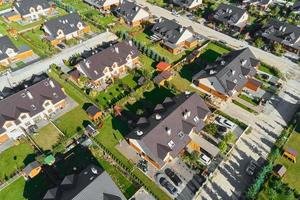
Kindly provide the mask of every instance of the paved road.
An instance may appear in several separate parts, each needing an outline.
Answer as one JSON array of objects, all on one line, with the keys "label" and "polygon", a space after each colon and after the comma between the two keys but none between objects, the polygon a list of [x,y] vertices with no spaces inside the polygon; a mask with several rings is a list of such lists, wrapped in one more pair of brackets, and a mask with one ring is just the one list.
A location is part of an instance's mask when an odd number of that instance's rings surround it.
[{"label": "paved road", "polygon": [[226,41],[228,45],[234,48],[249,47],[253,52],[258,59],[270,65],[275,66],[284,72],[288,72],[294,68],[296,64],[285,58],[282,58],[269,53],[262,50],[248,45],[245,41],[241,41],[233,38],[225,34],[216,31],[199,23],[190,20],[184,16],[179,16],[177,17],[173,15],[167,10],[163,8],[153,5],[149,3],[144,0],[136,0],[136,2],[142,5],[147,6],[152,14],[160,17],[164,17],[168,19],[174,19],[184,26],[191,26],[195,32],[196,32],[212,40],[221,40]]},{"label": "paved road", "polygon": [[28,78],[34,74],[38,74],[42,72],[47,71],[50,65],[54,63],[58,65],[62,65],[63,63],[63,59],[67,59],[74,54],[83,52],[85,50],[89,49],[106,41],[109,41],[117,39],[117,36],[110,32],[104,32],[82,43],[66,49],[54,56],[40,61],[32,64],[26,67],[12,73],[8,75],[0,77],[0,90],[4,88],[5,87],[10,87],[12,84],[17,83],[27,78]]}]

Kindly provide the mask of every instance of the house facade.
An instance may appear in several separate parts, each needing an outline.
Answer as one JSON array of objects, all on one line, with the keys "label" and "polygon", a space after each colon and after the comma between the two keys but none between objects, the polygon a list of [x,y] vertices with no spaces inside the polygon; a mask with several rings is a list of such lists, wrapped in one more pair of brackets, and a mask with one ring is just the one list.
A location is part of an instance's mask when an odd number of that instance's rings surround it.
[{"label": "house facade", "polygon": [[94,82],[95,84],[100,85],[105,85],[107,81],[112,81],[117,78],[127,73],[127,71],[133,69],[137,67],[137,63],[139,63],[139,56],[140,54],[136,46],[134,46],[132,42],[123,41],[101,51],[95,54],[79,63],[76,67],[80,73],[84,75]]},{"label": "house facade", "polygon": [[43,27],[46,34],[46,38],[50,41],[52,45],[56,45],[62,42],[62,41],[66,41],[74,38],[78,38],[82,36],[86,33],[90,32],[90,30],[89,26],[85,24],[77,13],[73,13],[53,19],[46,22],[45,22]]},{"label": "house facade", "polygon": [[17,21],[22,20],[26,22],[31,22],[37,20],[41,18],[41,16],[48,16],[52,14],[53,9],[48,0],[19,0],[15,1],[14,0],[13,9],[14,11],[10,14],[12,15],[7,16],[8,21]]},{"label": "house facade", "polygon": [[263,10],[267,9],[273,2],[273,0],[243,0],[243,5],[248,5],[253,6],[259,8]]},{"label": "house facade", "polygon": [[221,23],[225,25],[226,26],[232,27],[233,29],[241,31],[246,25],[249,17],[248,13],[243,9],[233,5],[225,4],[222,3],[216,10],[213,16],[213,20],[217,23]]},{"label": "house facade", "polygon": [[247,49],[236,50],[222,56],[217,59],[213,64],[206,66],[206,68],[193,76],[193,83],[204,91],[222,99],[222,100],[226,100],[233,95],[241,91],[245,87],[252,89],[257,87],[252,86],[253,81],[251,81],[256,73],[256,69],[259,64],[259,62],[249,48],[245,48]]},{"label": "house facade", "polygon": [[265,26],[264,26],[262,31],[261,36],[267,40],[273,43],[277,43],[282,44],[285,48],[287,50],[295,53],[299,55],[300,55],[300,27],[286,23],[278,21],[278,20],[273,19],[269,21],[269,23]]},{"label": "house facade", "polygon": [[129,1],[124,1],[120,4],[119,13],[120,17],[122,17],[127,24],[134,27],[137,26],[138,26],[144,21],[148,20],[150,16],[149,12],[144,8],[138,5],[133,2]]},{"label": "house facade", "polygon": [[97,9],[102,10],[110,10],[119,6],[121,2],[121,0],[82,0],[86,3],[92,6]]},{"label": "house facade", "polygon": [[209,109],[199,95],[192,93],[183,93],[172,98],[170,97],[166,97],[161,104],[157,104],[154,109],[152,114],[148,117],[141,117],[136,121],[132,130],[126,137],[128,142],[138,154],[151,163],[158,169],[162,168],[166,163],[177,157],[185,151],[188,146],[192,141],[190,134],[200,132],[204,126],[204,122],[209,114],[211,113]]},{"label": "house facade", "polygon": [[10,139],[14,140],[25,134],[29,132],[30,128],[36,124],[37,122],[50,116],[60,109],[64,108],[65,104],[65,100],[66,96],[63,91],[59,84],[55,81],[49,78],[47,78],[11,95],[4,98],[0,101],[0,145]]},{"label": "house facade", "polygon": [[4,37],[0,37],[0,65],[4,66],[8,66],[10,64],[14,62],[21,61],[33,55],[33,51],[27,47],[25,47],[25,46],[19,49],[14,45],[8,36],[2,36]]},{"label": "house facade", "polygon": [[160,18],[156,24],[152,27],[151,32],[153,33],[152,38],[157,40],[161,40],[161,42],[167,50],[171,52],[172,53],[177,54],[181,52],[186,48],[190,48],[195,47],[198,43],[191,28],[192,27],[184,27],[179,24],[173,20],[169,20],[165,18]]},{"label": "house facade", "polygon": [[202,0],[173,0],[173,2],[174,4],[187,9],[193,9],[199,7],[201,4],[202,6]]}]

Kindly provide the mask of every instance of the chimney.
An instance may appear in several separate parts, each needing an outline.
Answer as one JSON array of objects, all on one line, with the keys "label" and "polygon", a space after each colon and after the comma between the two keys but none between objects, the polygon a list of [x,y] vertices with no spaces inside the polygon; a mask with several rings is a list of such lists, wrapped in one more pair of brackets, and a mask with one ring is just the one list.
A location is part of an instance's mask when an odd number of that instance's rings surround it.
[{"label": "chimney", "polygon": [[165,129],[168,135],[170,136],[171,134],[171,129],[167,127],[165,127]]},{"label": "chimney", "polygon": [[156,114],[155,117],[156,120],[160,120],[162,118],[160,114]]},{"label": "chimney", "polygon": [[54,82],[51,80],[50,79],[49,83],[52,88],[55,88]]},{"label": "chimney", "polygon": [[117,47],[115,47],[115,50],[118,55],[119,53],[119,48]]},{"label": "chimney", "polygon": [[183,30],[183,27],[181,26],[179,30],[180,30],[180,34]]},{"label": "chimney", "polygon": [[31,93],[32,92],[26,91],[26,93],[29,98],[29,99],[33,99],[33,97]]},{"label": "chimney", "polygon": [[135,11],[138,11],[139,7],[137,5],[135,8]]},{"label": "chimney", "polygon": [[129,40],[129,45],[132,46],[133,46],[133,44],[132,40]]},{"label": "chimney", "polygon": [[87,61],[85,63],[88,69],[90,69],[90,63],[91,62]]}]

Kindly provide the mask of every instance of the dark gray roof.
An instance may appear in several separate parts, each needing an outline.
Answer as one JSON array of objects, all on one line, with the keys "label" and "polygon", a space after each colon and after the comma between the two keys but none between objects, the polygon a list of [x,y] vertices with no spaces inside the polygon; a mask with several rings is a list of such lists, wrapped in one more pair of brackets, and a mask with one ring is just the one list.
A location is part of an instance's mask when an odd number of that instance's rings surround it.
[{"label": "dark gray roof", "polygon": [[168,42],[172,44],[178,43],[177,42],[187,28],[182,26],[173,20],[171,20],[164,18],[160,18],[158,23],[154,24],[154,25],[151,30],[153,33],[159,37],[165,41],[163,42]]},{"label": "dark gray roof", "polygon": [[120,8],[119,12],[122,17],[126,20],[130,22],[131,22],[142,8],[138,5],[130,1],[128,1],[124,0],[120,5]]},{"label": "dark gray roof", "polygon": [[39,162],[35,161],[34,161],[30,163],[23,169],[23,172],[28,175],[32,170],[36,168],[41,166]]},{"label": "dark gray roof", "polygon": [[298,0],[294,2],[292,9],[294,11],[300,11],[300,0]]},{"label": "dark gray roof", "polygon": [[164,80],[168,79],[174,74],[170,71],[163,71],[163,72],[154,77],[154,80],[153,78],[154,83],[159,84]]},{"label": "dark gray roof", "polygon": [[59,35],[57,35],[58,30],[62,30],[65,35],[75,32],[79,30],[78,26],[77,28],[78,23],[81,23],[83,27],[86,26],[84,22],[81,20],[80,16],[76,13],[72,13],[70,14],[53,19],[47,21],[44,25],[48,29],[51,34],[51,36],[55,38]]},{"label": "dark gray roof", "polygon": [[94,7],[99,9],[103,7],[104,3],[108,0],[83,0],[84,2],[92,6],[94,6]]},{"label": "dark gray roof", "polygon": [[268,24],[264,27],[263,26],[263,31],[262,36],[272,41],[275,41],[283,44],[289,46],[293,47],[297,49],[300,49],[300,42],[298,41],[300,36],[300,27],[286,23],[273,19],[271,19]]},{"label": "dark gray roof", "polygon": [[100,109],[94,105],[89,106],[86,110],[86,112],[90,115],[94,116],[95,115],[99,112],[100,112]]},{"label": "dark gray roof", "polygon": [[31,117],[36,115],[44,110],[43,103],[47,100],[51,100],[53,104],[55,104],[62,100],[66,98],[66,96],[62,90],[60,86],[55,80],[48,78],[37,83],[12,95],[9,96],[0,101],[0,126],[1,128],[6,121],[13,121],[17,124],[21,123],[18,119],[21,113],[28,113]]},{"label": "dark gray roof", "polygon": [[[238,50],[233,51],[218,58],[213,64],[209,65],[202,71],[194,76],[192,80],[197,80],[203,78],[212,77],[216,77],[219,82],[224,89],[225,93],[231,96],[232,94],[232,90],[234,89],[238,91],[243,88],[248,81],[248,76],[253,76],[257,73],[255,68],[259,62],[249,48]],[[218,91],[221,92],[223,91]]]},{"label": "dark gray roof", "polygon": [[[190,138],[188,135],[191,131],[193,129],[201,130],[204,126],[203,117],[204,119],[203,110],[205,110],[207,115],[210,114],[208,107],[198,94],[193,93],[189,94],[183,93],[173,98],[167,97],[162,104],[158,104],[155,109],[159,108],[160,112],[155,111],[152,115],[147,118],[147,123],[140,126],[139,125],[129,133],[126,137],[131,139],[135,139],[141,146],[147,155],[156,162],[161,165],[164,163],[163,160],[169,152],[171,156],[176,157],[183,148],[190,142]],[[137,131],[142,131],[142,134],[137,135]],[[198,114],[198,107],[202,108]],[[158,113],[161,119],[156,118]],[[170,146],[170,142],[175,144]],[[198,119],[195,119],[196,115]]]},{"label": "dark gray roof", "polygon": [[48,0],[17,0],[19,1],[14,1],[14,6],[15,10],[21,14],[21,16],[25,15],[30,14],[30,9],[31,7],[37,10],[37,7],[40,6],[44,9],[47,9],[51,7],[51,6]]},{"label": "dark gray roof", "polygon": [[227,23],[231,25],[235,25],[240,19],[244,14],[247,11],[232,5],[222,3],[216,10],[214,16],[215,19],[224,23]]},{"label": "dark gray roof", "polygon": [[7,49],[11,48],[12,49],[16,52],[18,52],[18,49],[17,48],[12,42],[9,38],[8,36],[2,36],[4,37],[0,37],[0,61],[9,57],[8,56],[6,53]]},{"label": "dark gray roof", "polygon": [[188,7],[195,1],[197,0],[173,0],[173,3],[179,6],[186,7]]},{"label": "dark gray roof", "polygon": [[[43,199],[45,200],[49,197],[55,197],[51,199],[62,200],[80,200],[84,199],[89,200],[105,200],[109,199],[116,200],[124,200],[126,199],[119,189],[108,174],[103,169],[99,167],[94,165],[90,165],[85,169],[81,172],[75,176],[69,175],[67,179],[65,178],[63,182],[57,187],[54,192],[48,192],[52,190],[51,189],[47,192]],[[71,182],[75,181],[71,187],[62,187],[64,182],[70,182],[70,176],[71,178]],[[76,177],[75,179],[71,177]]]},{"label": "dark gray roof", "polygon": [[119,67],[127,63],[127,57],[130,55],[132,59],[134,59],[139,56],[139,52],[136,46],[131,43],[133,42],[129,42],[123,41],[103,50],[98,53],[93,55],[85,60],[79,63],[79,66],[82,70],[89,78],[93,80],[97,80],[103,76],[103,71],[105,67],[110,67],[110,71],[114,63],[117,63]]}]

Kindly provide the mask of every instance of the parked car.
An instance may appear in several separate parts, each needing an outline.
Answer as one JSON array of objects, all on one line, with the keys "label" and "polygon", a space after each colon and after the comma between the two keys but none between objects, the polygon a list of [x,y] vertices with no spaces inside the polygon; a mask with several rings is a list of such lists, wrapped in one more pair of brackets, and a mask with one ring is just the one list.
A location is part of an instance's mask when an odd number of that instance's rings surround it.
[{"label": "parked car", "polygon": [[199,160],[201,163],[207,166],[208,165],[211,163],[211,158],[204,154],[201,154]]},{"label": "parked car", "polygon": [[164,178],[164,175],[160,173],[156,174],[156,179],[162,187],[164,187],[170,194],[175,195],[177,191],[176,187],[167,180],[165,176]]},{"label": "parked car", "polygon": [[223,117],[219,116],[218,117],[217,115],[216,120],[220,125],[224,125],[226,127],[230,129],[233,129],[237,126],[232,122]]},{"label": "parked car", "polygon": [[227,132],[227,127],[220,125],[218,125],[217,128],[218,133],[222,136],[225,136]]},{"label": "parked car", "polygon": [[178,186],[182,184],[182,182],[180,178],[176,175],[174,171],[169,168],[166,168],[165,171],[165,173],[176,186]]},{"label": "parked car", "polygon": [[65,49],[65,46],[62,44],[57,44],[58,47],[62,49]]},{"label": "parked car", "polygon": [[254,175],[254,172],[255,174],[257,167],[258,169],[258,165],[255,160],[251,160],[248,165],[246,169],[246,173],[250,176]]}]

